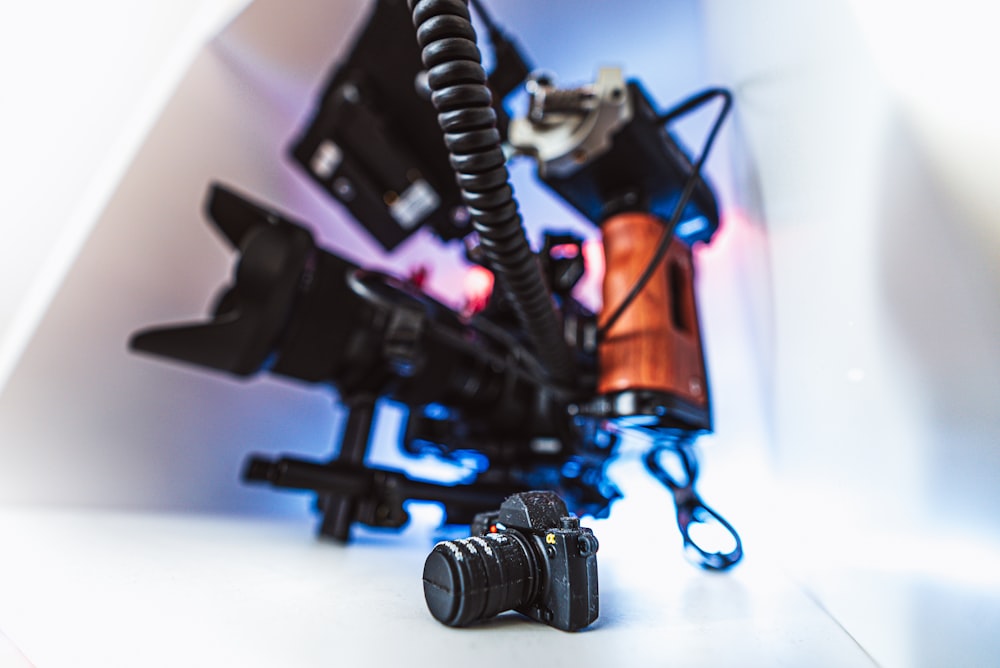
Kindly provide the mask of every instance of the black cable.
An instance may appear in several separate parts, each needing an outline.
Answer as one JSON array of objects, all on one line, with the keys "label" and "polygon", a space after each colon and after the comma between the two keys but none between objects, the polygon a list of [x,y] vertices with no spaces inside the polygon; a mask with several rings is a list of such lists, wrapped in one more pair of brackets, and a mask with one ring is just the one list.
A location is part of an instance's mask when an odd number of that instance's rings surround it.
[{"label": "black cable", "polygon": [[462,194],[490,268],[497,275],[498,283],[508,290],[516,315],[547,375],[556,383],[569,383],[575,375],[575,365],[571,350],[564,338],[560,321],[536,259],[529,245],[509,180],[495,111],[491,106],[493,98],[476,44],[476,36],[465,0],[408,0],[432,94],[432,102],[439,113],[438,118]]},{"label": "black cable", "polygon": [[[725,117],[732,103],[732,94],[728,89],[713,87],[704,90],[690,97],[676,105],[657,119],[659,123],[664,124],[681,117],[695,110],[716,97],[722,97],[724,101],[724,109],[720,110],[720,115]],[[708,140],[705,150],[709,149],[713,140]]]},{"label": "black cable", "polygon": [[701,154],[693,165],[691,173],[685,183],[683,190],[651,259],[637,281],[598,331],[598,340],[603,339],[645,287],[664,258],[674,235],[674,231],[695,189],[701,180],[701,169],[710,152],[719,131],[732,105],[732,95],[730,91],[720,88],[710,88],[685,100],[666,113],[657,118],[661,125],[690,113],[716,97],[723,98],[723,104],[715,121],[705,141]]}]

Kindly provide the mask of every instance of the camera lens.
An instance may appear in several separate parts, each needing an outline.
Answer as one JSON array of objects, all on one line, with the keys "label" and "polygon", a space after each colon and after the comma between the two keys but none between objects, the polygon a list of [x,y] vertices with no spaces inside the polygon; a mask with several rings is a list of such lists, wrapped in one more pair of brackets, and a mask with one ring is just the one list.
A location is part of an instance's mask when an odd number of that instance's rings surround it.
[{"label": "camera lens", "polygon": [[540,572],[538,564],[527,538],[514,531],[508,531],[438,543],[425,561],[423,576],[425,598],[431,614],[442,623],[451,626],[464,626],[525,604],[535,599],[540,583]]}]

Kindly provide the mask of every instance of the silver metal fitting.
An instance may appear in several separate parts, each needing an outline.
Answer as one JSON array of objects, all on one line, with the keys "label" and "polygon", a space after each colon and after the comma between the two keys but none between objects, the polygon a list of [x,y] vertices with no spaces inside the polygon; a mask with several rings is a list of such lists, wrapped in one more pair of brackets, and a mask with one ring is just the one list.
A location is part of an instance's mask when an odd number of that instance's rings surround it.
[{"label": "silver metal fitting", "polygon": [[599,69],[596,81],[592,84],[572,89],[559,89],[548,75],[534,75],[525,86],[531,99],[527,118],[512,120],[509,129],[509,141],[516,150],[536,158],[540,177],[562,177],[570,175],[610,148],[613,135],[632,118],[633,110],[621,69],[614,66]]}]

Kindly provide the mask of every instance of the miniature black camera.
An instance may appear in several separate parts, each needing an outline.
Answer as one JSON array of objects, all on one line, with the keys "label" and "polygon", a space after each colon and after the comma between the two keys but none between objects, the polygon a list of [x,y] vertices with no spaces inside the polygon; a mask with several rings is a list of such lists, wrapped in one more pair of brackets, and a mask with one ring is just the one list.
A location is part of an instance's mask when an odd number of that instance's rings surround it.
[{"label": "miniature black camera", "polygon": [[448,626],[465,626],[511,609],[564,631],[580,630],[595,621],[599,613],[598,578],[596,556],[598,542],[590,529],[580,527],[578,518],[570,516],[563,500],[552,491],[532,491],[512,495],[503,502],[499,510],[477,515],[469,538],[438,543],[426,559],[423,576],[425,598],[432,616]]}]

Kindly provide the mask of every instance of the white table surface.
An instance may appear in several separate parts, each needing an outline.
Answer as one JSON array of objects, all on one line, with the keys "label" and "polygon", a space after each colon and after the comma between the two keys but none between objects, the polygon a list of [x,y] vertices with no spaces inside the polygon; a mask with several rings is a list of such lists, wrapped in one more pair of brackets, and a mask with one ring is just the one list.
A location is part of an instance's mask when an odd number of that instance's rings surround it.
[{"label": "white table surface", "polygon": [[300,520],[8,508],[0,512],[0,660],[43,668],[95,666],[420,666],[468,660],[479,666],[617,666],[640,665],[711,666],[871,666],[873,661],[836,621],[778,568],[750,557],[730,575],[706,574],[685,563],[672,538],[655,531],[615,530],[613,523],[583,523],[594,526],[600,541],[601,618],[586,632],[569,634],[527,620],[513,613],[474,628],[456,630],[441,625],[428,614],[422,597],[421,568],[433,541],[420,522],[402,535],[366,536],[346,547],[314,539],[311,523]]}]

